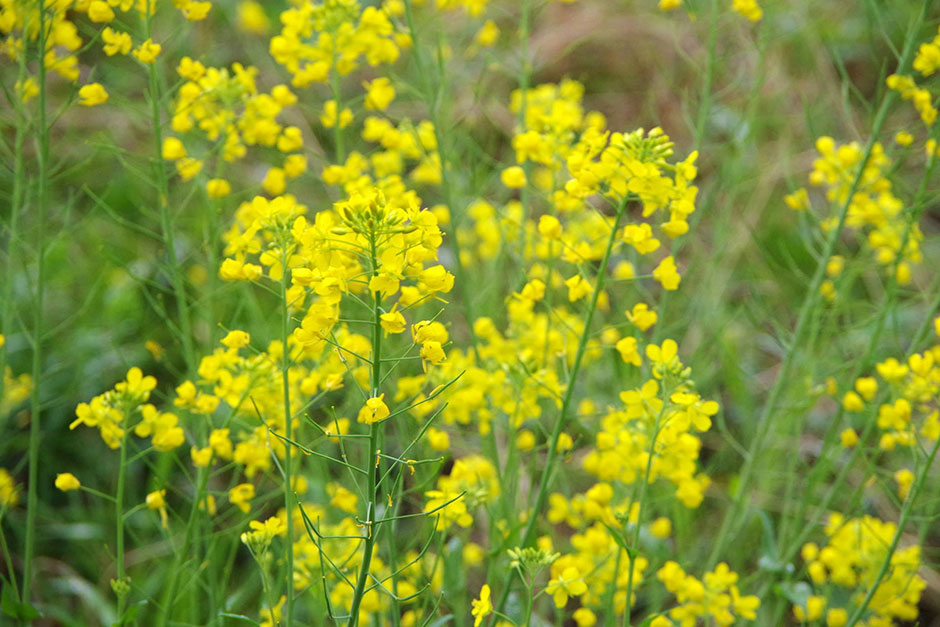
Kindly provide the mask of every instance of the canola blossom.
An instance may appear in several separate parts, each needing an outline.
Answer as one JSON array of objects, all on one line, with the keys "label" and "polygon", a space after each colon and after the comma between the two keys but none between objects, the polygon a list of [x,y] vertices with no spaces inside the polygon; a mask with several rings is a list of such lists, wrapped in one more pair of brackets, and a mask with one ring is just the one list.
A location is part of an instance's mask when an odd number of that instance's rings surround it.
[{"label": "canola blossom", "polygon": [[[903,33],[887,26],[860,44],[857,23],[839,34],[838,52],[815,40],[813,12],[763,0],[649,0],[621,5],[590,0],[298,0],[227,3],[191,0],[0,0],[0,76],[9,107],[3,113],[2,289],[0,299],[0,538],[4,620],[158,625],[375,626],[808,625],[890,627],[935,618],[937,457],[940,439],[940,289],[932,271],[940,246],[935,216],[940,36],[931,7],[869,7],[872,24],[911,23]],[[774,91],[805,63],[804,46],[843,71],[844,121],[830,101],[791,103]],[[610,31],[629,54],[630,68],[597,62]],[[881,42],[847,67],[841,51]]]}]

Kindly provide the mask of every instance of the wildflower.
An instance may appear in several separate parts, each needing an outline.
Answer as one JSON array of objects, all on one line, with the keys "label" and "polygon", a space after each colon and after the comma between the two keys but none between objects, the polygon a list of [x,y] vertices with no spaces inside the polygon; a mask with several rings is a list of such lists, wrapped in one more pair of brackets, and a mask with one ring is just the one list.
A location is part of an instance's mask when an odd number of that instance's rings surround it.
[{"label": "wildflower", "polygon": [[908,469],[901,469],[894,474],[894,478],[897,484],[897,493],[900,500],[904,502],[907,498],[911,487],[915,479],[914,473]]},{"label": "wildflower", "polygon": [[367,400],[365,405],[360,410],[357,420],[359,422],[371,425],[381,421],[388,417],[390,413],[388,406],[384,403],[384,393],[377,397],[373,397]]},{"label": "wildflower", "polygon": [[662,260],[658,266],[653,270],[653,277],[662,285],[664,289],[671,291],[677,289],[681,279],[676,267],[674,259],[671,255]]},{"label": "wildflower", "polygon": [[70,473],[58,473],[55,480],[55,487],[61,491],[65,491],[78,490],[82,485],[76,476]]},{"label": "wildflower", "polygon": [[474,39],[477,44],[482,47],[489,47],[494,45],[498,39],[500,32],[498,27],[493,20],[488,19],[477,32]]},{"label": "wildflower", "polygon": [[540,217],[538,225],[538,230],[540,234],[548,239],[555,240],[560,239],[562,232],[562,226],[560,222],[556,217],[549,215],[544,215]]},{"label": "wildflower", "polygon": [[552,595],[556,608],[564,608],[570,596],[582,596],[587,590],[587,586],[576,567],[571,566],[566,568],[547,584],[545,592]]},{"label": "wildflower", "polygon": [[228,332],[226,336],[220,341],[225,347],[232,349],[238,349],[247,347],[250,343],[250,334],[244,331],[238,330],[233,330]]},{"label": "wildflower", "polygon": [[222,198],[229,195],[231,192],[231,185],[227,180],[220,178],[212,178],[207,183],[206,188],[209,198],[214,199]]},{"label": "wildflower", "polygon": [[754,22],[762,20],[763,12],[756,0],[733,0],[732,5],[733,10],[749,20]]},{"label": "wildflower", "polygon": [[429,444],[432,450],[437,451],[447,451],[450,447],[450,440],[446,431],[433,428],[428,428],[427,435]]},{"label": "wildflower", "polygon": [[169,136],[164,139],[162,147],[162,156],[164,160],[176,161],[182,159],[188,155],[182,141],[175,137]]},{"label": "wildflower", "polygon": [[232,488],[229,492],[229,501],[244,513],[248,513],[251,507],[250,502],[255,495],[255,488],[253,484],[249,483],[242,483]]},{"label": "wildflower", "polygon": [[165,499],[166,489],[162,490],[159,490],[148,493],[145,500],[147,508],[151,510],[157,510],[160,516],[162,529],[168,529],[168,517],[166,509],[166,503]]},{"label": "wildflower", "polygon": [[378,110],[382,111],[386,110],[395,97],[395,90],[390,81],[387,77],[379,77],[370,82],[363,84],[367,91],[365,102],[365,108],[368,110]]},{"label": "wildflower", "polygon": [[668,538],[672,532],[672,524],[670,519],[665,517],[659,517],[650,524],[650,532],[654,537],[661,538]]},{"label": "wildflower", "polygon": [[240,30],[260,35],[267,34],[269,27],[269,21],[261,3],[253,0],[244,0],[238,4],[237,11],[237,25]]},{"label": "wildflower", "polygon": [[147,64],[153,63],[161,51],[162,48],[160,44],[156,44],[149,38],[133,50],[132,54],[141,62]]},{"label": "wildflower", "polygon": [[98,83],[91,83],[81,87],[78,92],[79,98],[79,104],[83,106],[96,106],[102,104],[108,100],[109,95],[103,86]]},{"label": "wildflower", "polygon": [[103,50],[107,56],[113,56],[117,54],[124,55],[128,54],[132,47],[132,39],[128,33],[114,30],[110,27],[106,27],[101,34],[104,43]]},{"label": "wildflower", "polygon": [[850,448],[857,445],[859,441],[859,437],[857,433],[854,429],[849,428],[844,430],[840,433],[840,437],[841,445],[846,448]]},{"label": "wildflower", "polygon": [[107,23],[112,21],[115,17],[115,13],[108,4],[108,3],[102,0],[94,0],[88,5],[87,14],[91,21],[97,23]]},{"label": "wildflower", "polygon": [[526,187],[526,176],[524,170],[518,166],[512,166],[503,170],[501,174],[502,183],[507,187],[515,189]]},{"label": "wildflower", "polygon": [[516,447],[521,452],[526,452],[530,450],[535,446],[536,440],[534,433],[528,429],[524,429],[517,434],[516,441]]},{"label": "wildflower", "polygon": [[655,311],[650,309],[646,303],[639,303],[633,306],[632,311],[624,313],[628,320],[642,331],[646,331],[656,323],[658,319],[658,315]]},{"label": "wildflower", "polygon": [[352,123],[354,119],[354,114],[348,107],[344,107],[340,112],[338,109],[338,104],[336,100],[328,100],[324,105],[323,112],[320,118],[321,122],[325,128],[333,128],[338,125],[340,129],[344,129]]},{"label": "wildflower", "polygon": [[380,315],[380,323],[383,329],[388,333],[397,334],[402,333],[405,331],[407,323],[404,317],[400,311],[391,311]]},{"label": "wildflower", "polygon": [[15,506],[19,500],[19,491],[14,479],[7,469],[0,467],[0,508]]},{"label": "wildflower", "polygon": [[491,591],[489,585],[485,584],[481,587],[479,599],[472,600],[472,608],[471,613],[474,618],[474,627],[479,627],[484,618],[492,612],[493,608],[490,598]]}]

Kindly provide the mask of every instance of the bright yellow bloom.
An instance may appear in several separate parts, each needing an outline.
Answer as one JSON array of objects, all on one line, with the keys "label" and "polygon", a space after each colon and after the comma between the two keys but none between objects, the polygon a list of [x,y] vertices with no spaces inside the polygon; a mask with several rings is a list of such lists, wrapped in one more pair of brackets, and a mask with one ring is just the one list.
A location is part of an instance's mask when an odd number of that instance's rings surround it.
[{"label": "bright yellow bloom", "polygon": [[164,139],[162,147],[162,156],[164,160],[176,161],[185,158],[187,154],[185,147],[180,139],[172,136],[169,136]]},{"label": "bright yellow bloom", "polygon": [[147,39],[131,52],[140,62],[148,64],[153,63],[161,51],[162,48],[160,44],[154,43],[151,39]]},{"label": "bright yellow bloom", "polygon": [[519,166],[512,166],[503,170],[501,174],[501,182],[507,187],[513,189],[517,189],[525,187],[526,183],[526,178],[525,171]]},{"label": "bright yellow bloom", "polygon": [[208,181],[206,187],[207,193],[210,198],[215,199],[222,198],[229,195],[231,192],[231,185],[226,179],[220,178],[213,178]]},{"label": "bright yellow bloom", "polygon": [[81,87],[78,92],[79,98],[79,104],[83,106],[96,106],[102,104],[108,100],[109,94],[101,84],[97,83],[91,83]]},{"label": "bright yellow bloom", "polygon": [[110,27],[106,27],[101,33],[104,44],[103,49],[107,56],[112,56],[116,54],[127,55],[133,46],[131,37],[128,33],[114,30]]},{"label": "bright yellow bloom", "polygon": [[573,566],[569,566],[561,573],[551,580],[546,587],[545,592],[553,597],[554,603],[557,608],[564,608],[570,596],[579,596],[583,594],[587,591],[587,586],[577,568]]},{"label": "bright yellow bloom", "polygon": [[19,490],[12,475],[4,468],[0,468],[0,508],[9,506],[10,507],[15,506],[19,500]]},{"label": "bright yellow bloom", "polygon": [[390,415],[390,411],[384,400],[384,393],[377,397],[373,397],[367,400],[365,405],[360,409],[357,420],[362,423],[370,425],[383,420]]},{"label": "bright yellow bloom", "polygon": [[115,13],[108,4],[108,3],[102,0],[93,0],[88,6],[87,14],[91,21],[97,23],[107,23],[112,21],[115,17]]},{"label": "bright yellow bloom", "polygon": [[485,584],[481,587],[479,599],[472,600],[472,608],[471,613],[474,618],[474,627],[479,627],[484,618],[490,614],[493,610],[493,606],[490,599],[491,591],[489,585]]},{"label": "bright yellow bloom", "polygon": [[387,77],[379,77],[370,82],[364,83],[367,93],[365,99],[365,108],[368,110],[376,110],[385,111],[396,96],[395,90],[390,81]]},{"label": "bright yellow bloom", "polygon": [[62,491],[78,490],[81,486],[80,482],[76,476],[70,473],[60,473],[56,475],[55,483],[55,487]]}]

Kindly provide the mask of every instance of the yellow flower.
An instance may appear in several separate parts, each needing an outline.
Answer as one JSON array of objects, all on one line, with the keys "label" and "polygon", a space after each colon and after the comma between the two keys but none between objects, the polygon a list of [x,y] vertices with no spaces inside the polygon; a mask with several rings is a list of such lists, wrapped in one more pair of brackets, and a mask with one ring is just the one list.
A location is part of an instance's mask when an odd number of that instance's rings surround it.
[{"label": "yellow flower", "polygon": [[383,329],[388,333],[396,334],[403,333],[406,328],[406,321],[403,315],[398,311],[391,311],[380,315],[380,323]]},{"label": "yellow flower", "polygon": [[556,607],[561,609],[565,607],[570,596],[579,596],[583,594],[587,591],[587,586],[576,567],[570,566],[561,571],[563,572],[550,581],[545,590],[548,594],[552,595]]},{"label": "yellow flower", "polygon": [[70,473],[60,473],[56,475],[55,483],[55,487],[62,491],[78,490],[81,486],[80,482],[77,477]]},{"label": "yellow flower", "polygon": [[383,420],[389,416],[390,412],[388,407],[384,401],[384,393],[377,397],[373,397],[367,400],[365,405],[360,409],[357,420],[362,423],[370,425]]},{"label": "yellow flower", "polygon": [[428,441],[433,451],[447,451],[450,447],[450,442],[448,432],[434,428],[429,428],[427,432]]},{"label": "yellow flower", "polygon": [[756,0],[733,0],[732,9],[749,20],[754,22],[762,20],[763,12]]},{"label": "yellow flower", "polygon": [[387,77],[379,77],[370,82],[364,83],[367,93],[365,99],[365,108],[368,110],[379,110],[384,111],[394,99],[396,94],[395,90],[390,81]]},{"label": "yellow flower", "polygon": [[251,507],[250,502],[255,495],[255,488],[253,484],[249,483],[242,483],[232,488],[229,492],[229,501],[244,513],[248,513]]},{"label": "yellow flower", "polygon": [[842,431],[840,435],[841,445],[846,448],[850,448],[856,446],[859,441],[859,437],[857,433],[854,429],[849,428]]},{"label": "yellow flower", "polygon": [[562,234],[562,225],[556,217],[549,215],[544,215],[540,217],[538,225],[538,230],[541,235],[547,239],[556,240],[560,238]]},{"label": "yellow flower", "polygon": [[102,0],[93,0],[88,6],[87,15],[92,22],[99,23],[107,23],[112,21],[115,17],[115,15],[108,3]]},{"label": "yellow flower", "polygon": [[110,27],[106,27],[102,32],[102,39],[104,43],[103,50],[108,57],[117,54],[125,55],[129,53],[132,47],[132,39],[128,33],[114,30]]},{"label": "yellow flower", "polygon": [[11,474],[4,468],[0,468],[0,507],[9,506],[14,506],[18,503],[19,497],[19,490]]},{"label": "yellow flower", "polygon": [[638,303],[633,307],[632,311],[624,313],[628,320],[642,331],[646,331],[656,323],[658,319],[658,315],[654,310],[650,310],[646,303]]},{"label": "yellow flower", "polygon": [[181,140],[175,137],[169,136],[164,139],[161,152],[164,160],[176,161],[182,159],[187,156],[187,152]]},{"label": "yellow flower", "polygon": [[478,45],[482,47],[488,47],[494,45],[498,39],[500,32],[498,27],[493,20],[488,19],[478,31],[475,36],[475,40]]},{"label": "yellow flower", "polygon": [[213,178],[208,181],[206,187],[208,196],[213,199],[223,198],[231,193],[231,185],[226,179],[218,178]]},{"label": "yellow flower", "polygon": [[512,166],[503,170],[501,174],[501,181],[507,188],[517,189],[525,187],[526,183],[526,178],[525,171],[519,166]]},{"label": "yellow flower", "polygon": [[109,95],[103,86],[98,83],[91,83],[81,87],[78,92],[79,98],[79,104],[83,106],[96,106],[102,104],[108,100]]},{"label": "yellow flower", "polygon": [[673,256],[668,256],[660,262],[653,272],[653,277],[662,285],[665,290],[670,291],[677,289],[681,279],[681,277],[677,270]]},{"label": "yellow flower", "polygon": [[154,62],[156,58],[160,53],[162,48],[160,44],[156,44],[149,38],[136,48],[135,48],[132,53],[140,62],[149,64]]},{"label": "yellow flower", "polygon": [[471,613],[474,618],[474,627],[479,627],[484,618],[492,612],[493,606],[490,599],[491,591],[489,585],[485,584],[481,587],[479,599],[472,600],[472,608]]},{"label": "yellow flower", "polygon": [[261,35],[267,34],[269,27],[269,21],[267,16],[261,3],[253,0],[246,0],[239,3],[237,10],[237,24],[239,29],[243,31]]}]

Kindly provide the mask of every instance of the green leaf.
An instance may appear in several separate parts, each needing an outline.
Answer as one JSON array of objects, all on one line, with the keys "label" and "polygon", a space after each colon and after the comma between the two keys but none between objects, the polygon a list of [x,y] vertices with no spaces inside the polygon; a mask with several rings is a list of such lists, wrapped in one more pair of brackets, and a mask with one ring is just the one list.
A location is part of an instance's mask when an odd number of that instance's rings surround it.
[{"label": "green leaf", "polygon": [[29,621],[40,617],[40,613],[29,603],[22,603],[18,601],[10,585],[6,584],[3,588],[0,594],[0,611],[5,615],[21,620]]}]

